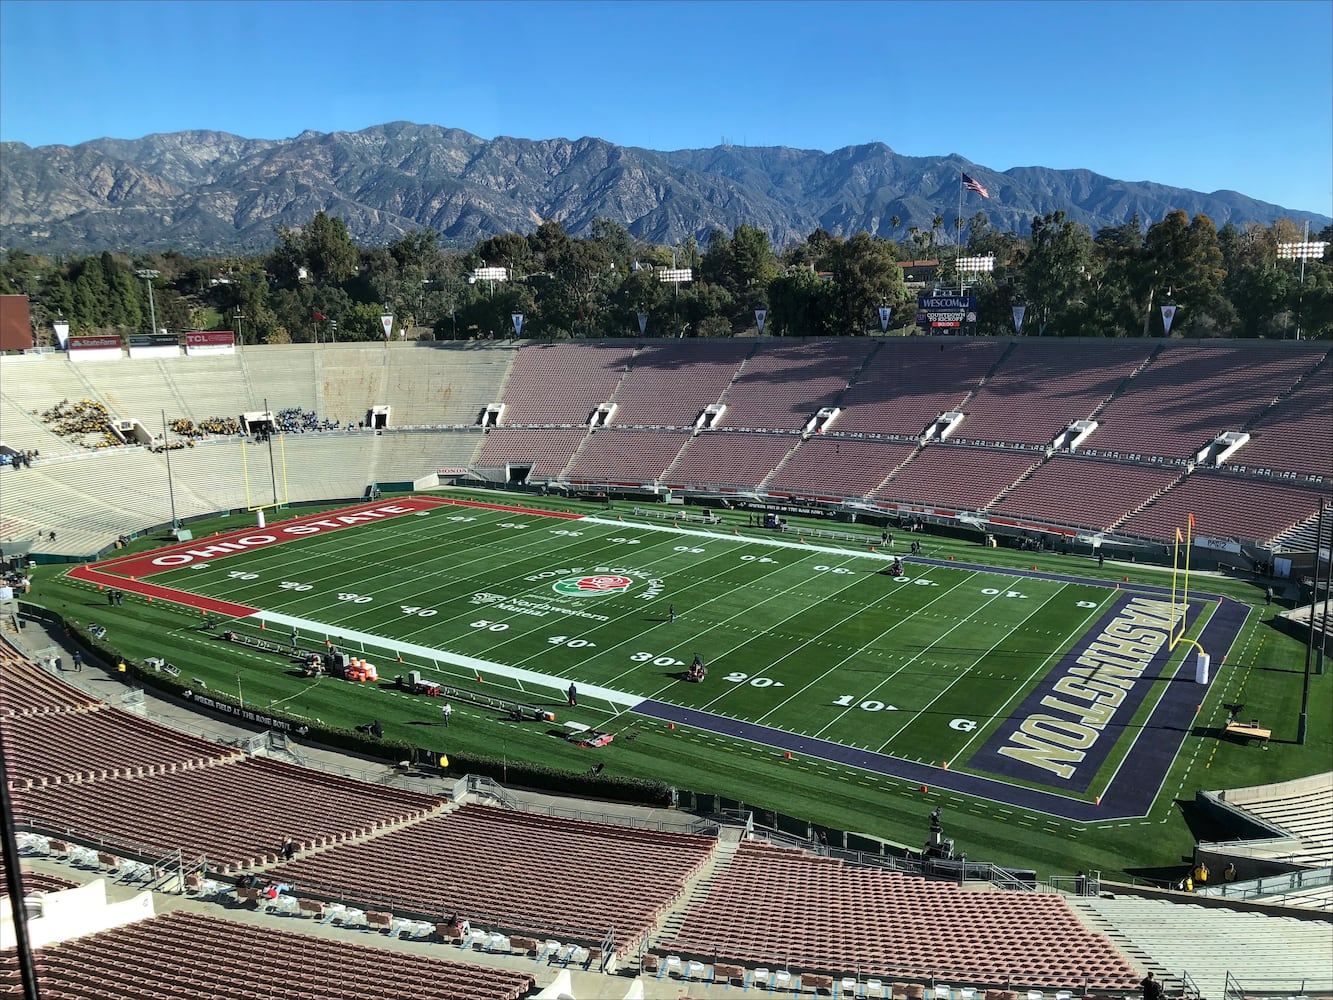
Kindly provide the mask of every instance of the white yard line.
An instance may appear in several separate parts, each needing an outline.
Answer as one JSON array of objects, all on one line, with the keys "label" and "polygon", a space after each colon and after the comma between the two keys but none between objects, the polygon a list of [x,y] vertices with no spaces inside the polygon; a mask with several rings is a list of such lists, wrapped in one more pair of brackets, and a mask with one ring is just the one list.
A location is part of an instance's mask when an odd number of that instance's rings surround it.
[{"label": "white yard line", "polygon": [[1061,584],[1046,600],[1042,602],[1026,617],[1013,625],[1011,629],[997,640],[989,649],[968,666],[932,699],[914,713],[885,744],[881,745],[880,751],[905,731],[908,726],[914,722],[980,663],[1002,642],[1011,636],[1027,621],[1042,610],[1058,595],[1066,589],[1067,584]]},{"label": "white yard line", "polygon": [[[561,696],[571,682],[578,685],[580,696],[602,699],[611,704],[628,708],[642,701],[643,697],[596,685],[585,685],[571,678],[559,678],[478,658],[460,655],[414,643],[391,640],[376,634],[338,628],[338,646],[351,641],[400,655],[409,654],[422,659],[464,668],[476,675],[492,674],[553,689]],[[269,624],[291,628],[309,627],[313,630],[317,625],[321,631],[325,627],[309,620],[274,612],[260,612],[254,616]]]},{"label": "white yard line", "polygon": [[1116,592],[1111,592],[1098,606],[1090,610],[1083,620],[1068,633],[1061,644],[1055,647],[1049,655],[1016,687],[1014,691],[988,719],[974,729],[973,733],[954,754],[954,759],[961,757],[968,747],[987,730],[1006,711],[1016,698],[1026,695],[1031,692],[1034,680],[1045,672],[1052,659],[1063,656],[1068,650],[1075,638],[1086,634],[1088,625],[1092,618],[1103,613],[1105,605]]},{"label": "white yard line", "polygon": [[[803,693],[855,657],[860,654],[868,647],[882,639],[899,626],[911,621],[912,613],[900,618],[878,635],[838,662],[818,677],[813,679],[807,684],[798,689],[755,721],[760,722],[784,706],[794,698]],[[954,586],[947,589],[938,599],[942,599],[953,592],[964,583],[975,576],[974,573],[963,576]],[[847,715],[850,709],[847,709],[813,734],[817,738],[830,726]],[[860,610],[866,610],[876,606],[884,599],[896,594],[897,590],[887,590],[879,600]],[[911,661],[909,660],[890,674],[881,684],[900,673]],[[932,601],[919,610],[924,610],[937,601]]]}]

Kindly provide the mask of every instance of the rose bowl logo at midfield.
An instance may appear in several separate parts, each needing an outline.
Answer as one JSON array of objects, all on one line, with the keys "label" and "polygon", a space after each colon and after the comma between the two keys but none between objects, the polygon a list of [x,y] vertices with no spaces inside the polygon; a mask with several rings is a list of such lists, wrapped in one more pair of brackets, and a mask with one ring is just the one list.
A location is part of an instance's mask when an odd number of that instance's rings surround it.
[{"label": "rose bowl logo at midfield", "polygon": [[626,592],[634,582],[631,577],[615,574],[601,574],[561,579],[552,585],[552,589],[557,593],[567,596],[595,596]]}]

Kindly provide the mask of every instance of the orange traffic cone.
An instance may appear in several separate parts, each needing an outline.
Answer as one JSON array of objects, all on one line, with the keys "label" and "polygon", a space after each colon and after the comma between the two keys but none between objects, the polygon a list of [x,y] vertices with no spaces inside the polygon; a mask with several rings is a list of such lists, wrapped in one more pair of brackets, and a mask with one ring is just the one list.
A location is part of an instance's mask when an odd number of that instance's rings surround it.
[{"label": "orange traffic cone", "polygon": [[668,727],[670,731],[674,731],[676,727],[674,722],[668,724]]},{"label": "orange traffic cone", "polygon": [[788,750],[784,755],[784,759],[789,760],[793,759],[792,758],[792,754]]},{"label": "orange traffic cone", "polygon": [[920,786],[920,792],[923,794],[929,794],[929,787],[924,784]]},{"label": "orange traffic cone", "polygon": [[484,679],[481,675],[477,675],[477,682],[480,683],[484,683]]}]

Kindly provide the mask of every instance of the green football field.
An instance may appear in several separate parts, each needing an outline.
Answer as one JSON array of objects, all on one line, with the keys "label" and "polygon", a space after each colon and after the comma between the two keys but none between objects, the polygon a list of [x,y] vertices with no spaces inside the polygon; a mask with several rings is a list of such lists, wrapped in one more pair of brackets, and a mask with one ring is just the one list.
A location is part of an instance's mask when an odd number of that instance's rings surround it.
[{"label": "green football field", "polygon": [[[1044,574],[1022,575],[910,554],[892,576],[893,553],[879,546],[834,547],[792,532],[734,533],[700,524],[627,522],[604,516],[566,517],[529,509],[464,506],[417,498],[381,506],[394,512],[347,523],[309,518],[308,534],[236,533],[106,567],[119,575],[258,611],[230,620],[229,628],[316,651],[331,644],[376,664],[382,682],[412,669],[452,687],[557,708],[558,719],[612,731],[646,714],[877,771],[882,761],[845,754],[852,750],[995,779],[989,795],[1007,801],[1002,785],[1027,786],[1087,802],[1101,795],[1135,741],[1172,738],[1145,724],[1187,651],[1158,650],[1165,663],[1161,679],[1139,680],[1111,726],[1107,712],[1043,732],[1058,752],[1034,752],[1021,735],[977,758],[1040,682],[1045,683],[1102,618],[1134,601],[1161,609],[1164,596],[1135,597],[1106,583]],[[315,712],[328,692],[306,697],[296,681],[280,698],[285,713]],[[1102,745],[1094,752],[1071,748],[1089,734]],[[696,661],[708,668],[702,683],[685,679]],[[438,709],[427,698],[410,707],[426,718]],[[1212,606],[1195,602],[1195,633]],[[579,693],[576,710],[565,705],[570,683]]]},{"label": "green football field", "polygon": [[[282,511],[262,530],[251,515],[218,516],[195,524],[191,543],[147,536],[107,561],[76,567],[39,567],[33,597],[81,635],[96,634],[103,654],[141,665],[157,656],[180,666],[177,681],[199,698],[219,694],[263,726],[269,713],[338,730],[382,719],[386,753],[439,752],[515,777],[504,762],[549,768],[551,780],[602,764],[608,777],[648,779],[745,804],[759,815],[791,817],[920,849],[927,813],[943,805],[949,832],[972,856],[1067,873],[1082,868],[1169,879],[1198,836],[1225,835],[1192,807],[1194,789],[1234,787],[1301,775],[1325,767],[1330,747],[1328,675],[1314,678],[1309,745],[1295,740],[1304,648],[1274,628],[1260,582],[1200,576],[1191,591],[1188,636],[1210,650],[1214,676],[1206,691],[1193,682],[1193,649],[1157,650],[1142,676],[1109,657],[1090,669],[1077,662],[1101,643],[1157,634],[1172,574],[1159,568],[983,547],[968,539],[898,533],[895,550],[906,555],[903,579],[889,577],[878,529],[849,526],[834,540],[829,523],[794,518],[786,535],[753,527],[744,512],[719,511],[720,523],[702,525],[698,508],[651,507],[572,505],[568,500],[450,491],[483,506],[449,505],[436,496],[387,499],[376,505]],[[306,677],[290,655],[222,640],[226,628],[279,647],[324,651],[326,639],[378,665],[380,683]],[[1222,736],[1229,705],[1239,703],[1275,731],[1268,750]],[[453,723],[443,726],[439,701],[398,688],[393,677],[415,670],[452,688]],[[487,700],[509,699],[554,713],[555,723],[514,720]],[[563,739],[580,725],[616,734],[611,746],[588,751]],[[699,685],[682,678],[697,655],[709,669]],[[925,545],[920,559],[904,552],[912,536]],[[578,687],[578,706],[565,704],[570,682]],[[106,593],[119,588],[125,601],[111,608]],[[115,701],[118,682],[108,677],[105,698]],[[201,609],[209,609],[215,626],[202,629]],[[166,676],[135,668],[144,682]],[[401,514],[365,513],[387,504]]]}]

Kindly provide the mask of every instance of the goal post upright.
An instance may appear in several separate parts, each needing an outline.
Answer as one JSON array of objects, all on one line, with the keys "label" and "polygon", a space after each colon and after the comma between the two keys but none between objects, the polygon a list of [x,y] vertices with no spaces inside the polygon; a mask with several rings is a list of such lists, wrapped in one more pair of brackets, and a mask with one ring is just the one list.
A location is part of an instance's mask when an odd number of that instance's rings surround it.
[{"label": "goal post upright", "polygon": [[[1190,512],[1184,534],[1178,526],[1175,532],[1175,550],[1173,558],[1171,597],[1171,617],[1168,649],[1173,651],[1182,643],[1193,646],[1200,655],[1207,656],[1206,652],[1198,641],[1186,637],[1188,626],[1188,602],[1190,559],[1195,521],[1194,515]],[[1177,593],[1180,597],[1180,627],[1178,633],[1176,627]],[[1184,549],[1184,559],[1183,572],[1181,566],[1181,548],[1183,543]]]}]

